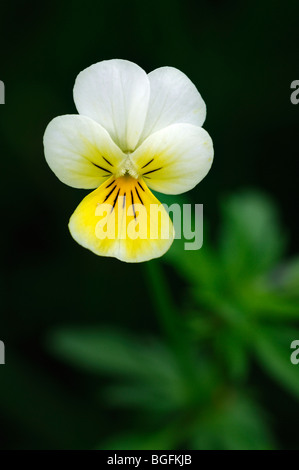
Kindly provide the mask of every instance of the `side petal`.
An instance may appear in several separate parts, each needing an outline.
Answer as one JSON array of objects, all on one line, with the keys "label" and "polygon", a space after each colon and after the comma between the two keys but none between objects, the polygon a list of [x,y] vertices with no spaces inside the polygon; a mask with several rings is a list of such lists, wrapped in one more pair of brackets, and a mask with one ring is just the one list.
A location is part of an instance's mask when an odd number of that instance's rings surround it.
[{"label": "side petal", "polygon": [[123,153],[112,140],[106,130],[97,123],[88,117],[76,115],[65,115],[53,119],[49,124],[45,132],[44,139],[44,145],[45,157],[48,164],[57,177],[64,183],[72,187],[90,189],[97,187],[114,172],[125,157]]},{"label": "side petal", "polygon": [[77,77],[74,88],[74,100],[79,113],[87,116],[93,119],[103,126],[109,133],[112,138],[123,151],[130,151],[135,148],[143,128],[148,107],[150,88],[148,77],[144,70],[135,64],[126,60],[115,59],[100,62],[89,67],[81,72]]},{"label": "side petal", "polygon": [[113,257],[126,262],[141,262],[162,256],[169,248],[173,242],[174,232],[172,223],[164,207],[154,196],[144,183],[128,176],[115,179],[112,177],[100,187],[87,196],[81,203],[70,218],[69,229],[74,239],[82,246],[101,256]]},{"label": "side petal", "polygon": [[188,124],[175,124],[153,134],[146,139],[142,144],[130,157],[138,172],[144,179],[150,188],[157,191],[168,194],[179,194],[188,191],[197,185],[207,174],[212,164],[214,151],[212,141],[208,133],[202,128]]},{"label": "side petal", "polygon": [[150,83],[150,99],[147,116],[142,134],[140,139],[140,143],[151,134],[170,125],[177,123],[189,123],[201,127],[205,121],[206,115],[206,105],[196,87],[186,75],[177,69],[172,67],[161,67],[151,72],[148,76]]}]

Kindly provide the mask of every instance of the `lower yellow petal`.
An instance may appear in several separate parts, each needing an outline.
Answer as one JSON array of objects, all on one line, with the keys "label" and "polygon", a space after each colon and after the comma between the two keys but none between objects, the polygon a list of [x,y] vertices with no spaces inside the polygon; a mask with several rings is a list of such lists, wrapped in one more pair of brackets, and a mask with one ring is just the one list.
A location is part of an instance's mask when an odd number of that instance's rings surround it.
[{"label": "lower yellow petal", "polygon": [[174,236],[174,229],[168,214],[163,206],[150,191],[142,179],[138,180],[126,175],[116,179],[112,177],[85,198],[77,208],[71,217],[69,225],[70,232],[75,240],[84,247],[89,249],[97,255],[114,257],[127,262],[141,262],[162,256],[171,246]]}]

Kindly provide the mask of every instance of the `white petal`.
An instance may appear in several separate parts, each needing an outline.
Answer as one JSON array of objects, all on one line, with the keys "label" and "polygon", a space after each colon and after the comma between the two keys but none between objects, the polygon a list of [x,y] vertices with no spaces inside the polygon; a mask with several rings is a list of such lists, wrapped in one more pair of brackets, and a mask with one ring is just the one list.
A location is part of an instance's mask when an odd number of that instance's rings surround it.
[{"label": "white petal", "polygon": [[206,116],[206,106],[200,94],[195,86],[187,76],[176,68],[170,67],[161,67],[151,72],[148,76],[150,83],[150,100],[144,128],[140,139],[140,143],[148,136],[153,133],[174,123],[189,123],[201,127],[205,120]]},{"label": "white petal", "polygon": [[147,184],[151,189],[168,194],[179,194],[191,189],[199,183],[207,174],[211,166],[213,159],[213,146],[212,141],[209,135],[203,128],[188,124],[175,124],[150,135],[130,157],[140,175],[142,175]]},{"label": "white petal", "polygon": [[57,177],[64,183],[70,186],[78,188],[92,189],[98,187],[108,177],[115,172],[118,166],[126,157],[123,153],[112,140],[107,131],[97,123],[88,117],[76,115],[65,115],[53,119],[49,124],[45,132],[44,139],[44,147],[46,160],[48,164]]},{"label": "white petal", "polygon": [[89,67],[80,73],[76,80],[74,88],[74,100],[79,113],[87,116],[93,119],[103,126],[123,151],[129,151],[135,148],[143,128],[148,107],[150,88],[148,77],[144,70],[135,64],[125,60],[116,59],[100,62]]}]

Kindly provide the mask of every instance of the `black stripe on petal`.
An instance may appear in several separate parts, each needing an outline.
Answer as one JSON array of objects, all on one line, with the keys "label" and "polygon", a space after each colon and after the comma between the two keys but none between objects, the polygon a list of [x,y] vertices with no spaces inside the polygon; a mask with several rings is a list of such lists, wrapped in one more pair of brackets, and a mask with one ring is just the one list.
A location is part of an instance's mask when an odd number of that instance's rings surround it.
[{"label": "black stripe on petal", "polygon": [[141,197],[140,196],[139,192],[138,191],[137,187],[135,187],[135,190],[138,197],[142,205],[144,205],[144,204]]},{"label": "black stripe on petal", "polygon": [[151,170],[147,172],[143,173],[143,177],[144,176],[151,173],[155,172],[162,169],[164,167],[159,167],[161,168],[156,168],[158,169]]},{"label": "black stripe on petal", "polygon": [[107,169],[98,165],[93,162],[91,162],[93,165],[102,170],[110,174],[112,174],[111,171],[110,171]]},{"label": "black stripe on petal", "polygon": [[143,169],[144,168],[154,161],[154,159],[153,157],[150,161],[140,168]]},{"label": "black stripe on petal", "polygon": [[104,200],[103,202],[105,202],[113,192],[117,186],[116,183],[115,185],[107,195]]},{"label": "black stripe on petal", "polygon": [[111,212],[112,212],[116,204],[120,190],[120,188],[119,188],[115,198],[113,202],[113,207],[112,205]]},{"label": "black stripe on petal", "polygon": [[115,166],[103,156],[102,157],[106,162],[107,163],[112,167]]},{"label": "black stripe on petal", "polygon": [[136,220],[136,214],[134,204],[134,199],[132,189],[131,192],[131,198],[133,210],[134,217]]}]

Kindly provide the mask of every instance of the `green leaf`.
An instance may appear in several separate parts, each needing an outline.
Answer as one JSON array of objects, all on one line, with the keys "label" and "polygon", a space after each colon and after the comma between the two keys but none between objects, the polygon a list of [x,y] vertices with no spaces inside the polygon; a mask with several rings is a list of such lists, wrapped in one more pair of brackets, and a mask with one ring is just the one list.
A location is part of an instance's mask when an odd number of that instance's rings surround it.
[{"label": "green leaf", "polygon": [[292,364],[290,358],[292,351],[290,348],[291,342],[294,340],[299,339],[299,331],[292,328],[264,327],[256,331],[254,343],[253,344],[256,356],[266,372],[276,379],[280,385],[284,387],[298,399],[299,399],[299,369],[297,365]]},{"label": "green leaf", "polygon": [[171,384],[160,381],[155,381],[141,382],[133,381],[128,384],[118,384],[105,387],[105,390],[101,390],[100,396],[105,402],[117,407],[121,408],[136,409],[134,408],[143,409],[147,412],[151,411],[163,413],[177,410],[184,407],[185,403],[185,397],[184,390],[181,383]]},{"label": "green leaf", "polygon": [[225,371],[229,378],[237,383],[239,381],[243,381],[247,378],[249,367],[249,356],[247,346],[244,342],[242,336],[239,335],[238,332],[230,328],[222,328],[214,335],[217,355],[224,363],[225,367]]},{"label": "green leaf", "polygon": [[172,265],[177,271],[180,276],[182,276],[193,285],[207,288],[212,290],[221,284],[223,275],[219,267],[219,260],[216,255],[205,242],[203,246],[200,250],[188,251],[184,250],[184,240],[174,240],[172,247],[164,256],[163,261]]},{"label": "green leaf", "polygon": [[109,376],[117,380],[117,385],[101,388],[100,396],[116,406],[127,407],[140,407],[163,410],[174,409],[183,406],[187,399],[188,395],[187,387],[183,377],[171,352],[166,346],[156,340],[143,338],[142,342],[127,334],[110,330],[85,328],[86,329],[71,329],[56,331],[51,337],[49,343],[52,350],[60,357],[75,366],[92,373]]},{"label": "green leaf", "polygon": [[220,241],[221,256],[227,268],[228,272],[235,282],[255,276],[264,272],[271,268],[279,259],[284,250],[285,244],[285,236],[279,224],[277,213],[272,202],[262,194],[254,192],[243,192],[228,199],[222,204],[223,218],[223,224],[221,232]]},{"label": "green leaf", "polygon": [[283,266],[281,270],[281,276],[280,283],[283,289],[290,295],[291,295],[299,301],[299,258],[296,257]]},{"label": "green leaf", "polygon": [[55,354],[61,357],[76,366],[94,373],[106,373],[110,375],[119,374],[125,376],[140,376],[147,377],[152,375],[167,378],[171,380],[177,377],[176,363],[171,353],[163,344],[152,338],[144,338],[140,341],[136,340],[133,336],[126,333],[107,329],[84,327],[86,328],[70,328],[58,330],[51,335],[48,342],[49,346]]},{"label": "green leaf", "polygon": [[261,319],[266,319],[272,321],[278,321],[299,320],[299,298],[297,299],[293,297],[287,292],[281,288],[273,286],[269,286],[267,289],[263,290],[259,288],[255,289],[248,285],[247,288],[240,291],[240,297],[244,305],[244,309],[251,312],[252,315]]},{"label": "green leaf", "polygon": [[198,422],[198,427],[192,440],[192,448],[202,450],[251,450],[270,449],[274,447],[273,439],[266,423],[262,412],[256,403],[244,396],[236,396],[232,395],[219,400],[220,403],[214,407],[213,411],[206,412]]}]

